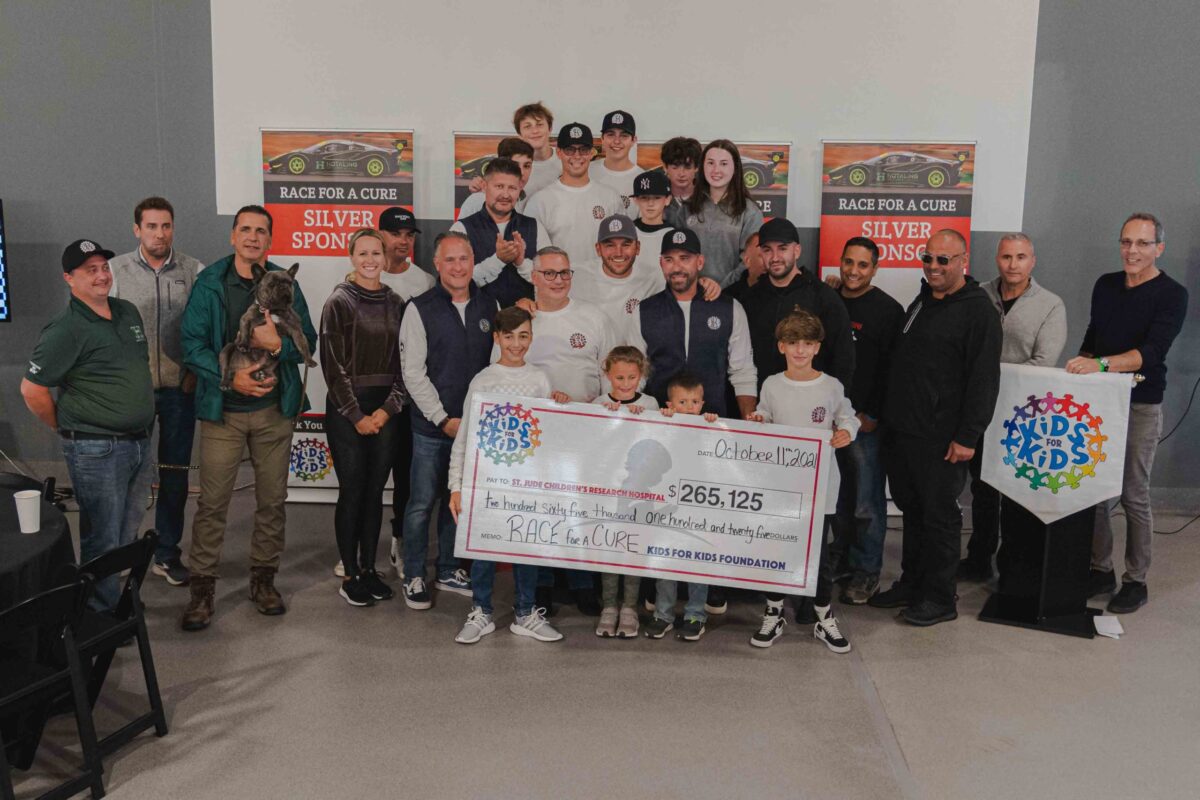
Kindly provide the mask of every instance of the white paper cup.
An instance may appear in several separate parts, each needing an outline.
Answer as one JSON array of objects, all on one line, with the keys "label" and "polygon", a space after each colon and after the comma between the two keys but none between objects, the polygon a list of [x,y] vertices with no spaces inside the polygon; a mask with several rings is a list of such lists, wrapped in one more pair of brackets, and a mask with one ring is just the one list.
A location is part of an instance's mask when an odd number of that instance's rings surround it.
[{"label": "white paper cup", "polygon": [[17,509],[21,533],[37,533],[40,529],[40,513],[42,492],[38,490],[24,490],[13,493]]}]

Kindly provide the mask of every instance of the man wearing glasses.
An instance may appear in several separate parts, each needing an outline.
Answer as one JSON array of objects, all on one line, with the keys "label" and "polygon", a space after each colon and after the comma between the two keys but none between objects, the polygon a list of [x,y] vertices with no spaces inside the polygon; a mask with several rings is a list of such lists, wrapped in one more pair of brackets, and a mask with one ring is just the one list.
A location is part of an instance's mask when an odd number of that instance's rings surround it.
[{"label": "man wearing glasses", "polygon": [[562,164],[562,173],[559,179],[532,196],[526,206],[525,214],[536,219],[543,224],[551,240],[568,253],[570,261],[578,267],[597,268],[589,262],[593,260],[596,225],[606,217],[624,211],[624,202],[612,188],[589,179],[589,166],[594,154],[593,134],[585,124],[575,122],[564,125],[557,136],[557,154]]},{"label": "man wearing glasses", "polygon": [[969,257],[965,240],[959,232],[945,228],[928,239],[922,259],[925,278],[918,296],[910,305],[893,351],[883,411],[885,468],[895,502],[903,514],[903,542],[901,576],[890,588],[871,597],[868,604],[881,608],[903,608],[902,617],[912,625],[927,626],[956,619],[956,574],[960,556],[962,519],[957,500],[967,478],[968,464],[983,433],[991,419],[998,394],[1002,335],[1000,321],[983,289],[966,273]]},{"label": "man wearing glasses", "polygon": [[[1106,607],[1113,613],[1131,613],[1148,602],[1146,575],[1150,564],[1153,523],[1150,496],[1150,475],[1162,427],[1161,405],[1166,381],[1166,356],[1186,317],[1188,290],[1155,265],[1165,248],[1162,223],[1150,213],[1134,213],[1124,222],[1119,241],[1123,270],[1102,275],[1096,282],[1092,293],[1090,321],[1078,356],[1067,361],[1066,371],[1078,374],[1101,372],[1138,372],[1145,378],[1132,389],[1127,434],[1122,491],[1119,500],[1127,517],[1125,568],[1120,589]],[[1113,539],[1110,516],[1118,500],[1114,499],[1096,506],[1089,597],[1116,591],[1116,583],[1112,557]]]}]

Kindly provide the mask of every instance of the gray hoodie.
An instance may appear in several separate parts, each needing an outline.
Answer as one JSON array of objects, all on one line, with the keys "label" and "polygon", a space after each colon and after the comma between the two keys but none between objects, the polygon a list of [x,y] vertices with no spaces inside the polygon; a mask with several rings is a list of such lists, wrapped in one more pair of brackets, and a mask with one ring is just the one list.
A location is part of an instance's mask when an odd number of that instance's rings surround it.
[{"label": "gray hoodie", "polygon": [[1067,334],[1067,321],[1064,303],[1057,295],[1042,287],[1031,277],[1029,286],[1005,315],[1000,293],[1001,277],[998,277],[982,285],[992,305],[1000,315],[1003,333],[1001,362],[1037,366],[1056,366],[1066,342]]},{"label": "gray hoodie", "polygon": [[132,302],[138,309],[144,321],[149,351],[149,364],[154,388],[178,388],[182,383],[184,372],[180,334],[182,317],[197,274],[204,267],[198,260],[177,251],[172,251],[164,265],[157,271],[148,265],[139,249],[118,256],[109,261],[114,280],[111,295]]}]

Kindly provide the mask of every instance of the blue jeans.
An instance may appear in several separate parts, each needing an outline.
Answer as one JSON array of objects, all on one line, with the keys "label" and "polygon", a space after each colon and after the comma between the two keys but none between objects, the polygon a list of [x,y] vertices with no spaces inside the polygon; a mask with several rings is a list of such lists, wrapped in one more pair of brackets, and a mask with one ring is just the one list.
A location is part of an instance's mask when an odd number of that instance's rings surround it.
[{"label": "blue jeans", "polygon": [[[660,620],[674,622],[674,608],[677,598],[678,584],[675,580],[660,579],[656,581],[656,599],[654,616]],[[702,622],[707,621],[707,613],[704,607],[706,602],[709,589],[708,585],[688,583],[688,598],[684,611],[684,620],[698,620]]]},{"label": "blue jeans", "polygon": [[445,436],[433,437],[413,432],[413,455],[410,473],[409,499],[405,512],[403,530],[403,552],[406,581],[417,577],[426,578],[426,563],[428,552],[430,520],[436,507],[438,513],[437,531],[438,551],[436,563],[438,577],[459,568],[460,562],[454,555],[456,527],[449,509],[448,472],[449,461],[453,440]]},{"label": "blue jeans", "polygon": [[[590,589],[594,589],[594,572],[564,568],[568,590],[574,591]],[[555,587],[555,573],[557,568],[547,567],[538,567],[537,582],[538,587]]]},{"label": "blue jeans", "polygon": [[[75,440],[62,438],[61,445],[81,515],[80,543],[81,564],[136,539],[145,512],[152,475],[149,437],[136,440],[102,439]],[[115,608],[120,594],[120,576],[111,576],[97,583],[88,605],[99,612]]]},{"label": "blue jeans", "polygon": [[885,489],[885,473],[880,450],[879,431],[868,433],[860,432],[854,442],[837,452],[841,475],[840,491],[837,503],[835,528],[838,544],[847,549],[850,567],[859,572],[876,575],[881,572],[887,520],[887,505]]},{"label": "blue jeans", "polygon": [[[514,609],[517,616],[527,616],[534,608],[538,569],[535,565],[513,564],[512,569],[514,580]],[[493,613],[492,596],[497,563],[475,559],[471,566],[471,576],[473,604],[489,615]]]},{"label": "blue jeans", "polygon": [[180,558],[181,552],[179,544],[182,538],[189,481],[189,470],[195,431],[195,393],[186,393],[177,388],[162,388],[155,391],[156,414],[158,427],[158,444],[157,453],[159,486],[155,516],[155,526],[159,539],[154,560],[160,563]]}]

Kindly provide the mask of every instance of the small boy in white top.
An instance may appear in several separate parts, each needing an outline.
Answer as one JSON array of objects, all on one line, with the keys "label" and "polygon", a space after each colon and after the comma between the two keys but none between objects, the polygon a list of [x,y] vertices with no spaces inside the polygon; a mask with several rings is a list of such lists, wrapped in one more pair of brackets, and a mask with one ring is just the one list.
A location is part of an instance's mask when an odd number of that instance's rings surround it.
[{"label": "small boy in white top", "polygon": [[[525,363],[524,358],[532,340],[532,321],[528,312],[514,306],[498,311],[493,324],[493,337],[500,353],[499,360],[484,369],[473,378],[467,391],[463,417],[468,417],[473,394],[487,392],[532,397],[552,397],[561,402],[567,401],[565,395],[553,392],[544,372]],[[544,610],[533,606],[539,567],[513,563],[515,620],[510,626],[511,633],[547,642],[560,640],[563,636],[545,620]],[[473,607],[455,641],[471,645],[494,631],[492,592],[496,570],[496,562],[477,559],[471,564]],[[467,441],[473,435],[465,421],[459,427],[452,446],[448,474],[450,497],[449,506],[456,523],[462,511],[462,483]]]},{"label": "small boy in white top", "polygon": [[635,164],[631,157],[637,142],[635,121],[632,115],[622,110],[617,110],[605,114],[600,131],[604,159],[592,161],[589,167],[589,173],[592,180],[610,187],[621,197],[623,205],[620,213],[630,213],[635,178],[643,172],[642,168]]},{"label": "small boy in white top", "polygon": [[[820,348],[824,333],[820,319],[808,311],[797,310],[778,323],[775,332],[779,351],[786,357],[786,372],[772,375],[763,383],[756,411],[746,416],[746,420],[804,427],[832,427],[831,445],[834,449],[845,447],[853,441],[861,424],[839,380],[813,369],[812,362]],[[832,577],[827,542],[830,522],[834,515],[840,481],[836,459],[831,459],[825,503],[826,518],[821,546],[816,594],[813,600],[815,615],[814,636],[836,653],[848,653],[851,648],[831,611]],[[766,608],[760,629],[751,637],[750,644],[756,647],[770,647],[782,633],[785,622],[783,614],[784,595],[768,593]]]}]

